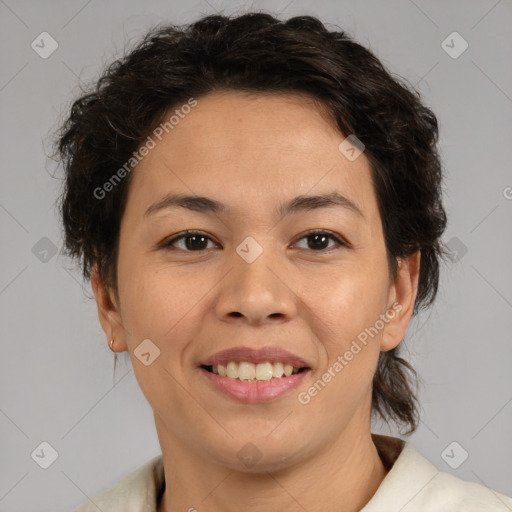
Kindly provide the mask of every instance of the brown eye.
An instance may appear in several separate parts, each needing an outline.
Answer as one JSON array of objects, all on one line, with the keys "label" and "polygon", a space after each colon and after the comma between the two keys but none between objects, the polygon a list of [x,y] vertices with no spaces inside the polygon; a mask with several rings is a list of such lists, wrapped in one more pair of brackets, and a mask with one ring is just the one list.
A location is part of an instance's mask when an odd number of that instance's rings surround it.
[{"label": "brown eye", "polygon": [[[211,239],[203,234],[199,232],[194,232],[190,231],[180,235],[166,241],[162,244],[162,248],[177,248],[189,252],[197,252],[207,250],[208,241],[211,241]],[[180,248],[177,243],[183,241]]]},{"label": "brown eye", "polygon": [[[346,245],[341,238],[332,233],[324,231],[313,231],[305,234],[300,240],[306,239],[308,240],[306,249],[315,251],[316,252],[325,251],[334,247],[339,246],[346,246]],[[335,241],[335,245],[329,247],[329,241],[331,240]]]}]

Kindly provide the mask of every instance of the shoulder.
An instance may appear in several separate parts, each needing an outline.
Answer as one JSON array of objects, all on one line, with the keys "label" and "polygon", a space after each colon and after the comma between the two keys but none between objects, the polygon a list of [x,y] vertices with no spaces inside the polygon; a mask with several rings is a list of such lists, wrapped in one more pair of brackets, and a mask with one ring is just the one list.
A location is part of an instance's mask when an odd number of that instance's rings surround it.
[{"label": "shoulder", "polygon": [[149,460],[145,463],[123,477],[115,484],[87,501],[72,512],[96,512],[100,510],[112,512],[156,512],[156,506],[159,493],[163,490],[164,480],[163,463],[162,456],[160,455]]},{"label": "shoulder", "polygon": [[483,510],[490,512],[507,512],[512,511],[512,498],[506,496],[492,489],[478,483],[466,481],[445,472],[439,472],[432,480],[425,493],[425,499],[427,504],[429,500],[437,500],[437,506],[443,505],[443,510],[473,512],[479,512]]},{"label": "shoulder", "polygon": [[[408,512],[480,512],[484,510],[488,512],[512,512],[512,498],[506,496],[478,483],[466,481],[448,473],[439,470],[410,443],[402,441],[402,448],[394,463],[373,497],[360,512],[368,512],[395,511]],[[378,436],[379,440],[375,443],[380,453],[387,436]],[[397,438],[388,438],[390,444],[396,446]]]}]

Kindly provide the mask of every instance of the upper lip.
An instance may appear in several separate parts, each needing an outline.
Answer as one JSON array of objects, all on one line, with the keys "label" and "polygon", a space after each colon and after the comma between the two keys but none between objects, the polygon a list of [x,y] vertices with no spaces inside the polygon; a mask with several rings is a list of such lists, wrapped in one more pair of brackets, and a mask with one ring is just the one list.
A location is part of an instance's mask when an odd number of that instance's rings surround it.
[{"label": "upper lip", "polygon": [[240,362],[250,362],[256,364],[266,362],[274,363],[279,362],[292,365],[295,368],[312,367],[309,363],[300,357],[288,351],[276,346],[269,346],[258,348],[253,348],[245,346],[241,346],[224,350],[216,353],[209,357],[200,364],[203,366],[214,366],[219,364],[226,365],[231,361]]}]

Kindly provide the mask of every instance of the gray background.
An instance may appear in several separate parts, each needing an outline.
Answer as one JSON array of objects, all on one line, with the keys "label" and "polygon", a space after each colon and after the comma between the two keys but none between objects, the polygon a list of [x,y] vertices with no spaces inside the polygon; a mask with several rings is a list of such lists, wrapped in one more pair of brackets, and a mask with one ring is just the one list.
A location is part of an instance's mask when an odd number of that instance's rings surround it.
[{"label": "gray background", "polygon": [[[79,91],[79,84],[96,78],[102,66],[140,38],[148,27],[160,22],[186,23],[210,12],[241,13],[252,7],[250,3],[215,0],[187,1],[26,1],[0,0],[1,67],[0,74],[1,132],[0,215],[2,241],[0,279],[1,354],[0,367],[0,511],[70,511],[160,452],[151,410],[137,385],[128,357],[120,359],[113,386],[113,356],[101,331],[89,285],[83,286],[79,272],[66,257],[51,252],[63,246],[55,204],[61,185],[55,163],[47,159],[49,135]],[[325,22],[338,25],[377,54],[391,71],[404,77],[421,92],[424,100],[438,116],[441,132],[441,151],[447,175],[445,197],[450,222],[444,240],[459,250],[454,262],[443,269],[440,293],[434,310],[410,323],[405,353],[421,375],[422,424],[410,441],[440,469],[512,496],[512,379],[511,375],[512,283],[512,188],[511,160],[512,70],[510,66],[512,2],[508,1],[327,1],[320,4],[298,0],[252,2],[255,9],[268,9],[282,18],[311,13]],[[467,50],[456,59],[447,54],[440,43],[455,30],[470,44]],[[60,46],[51,56],[43,60],[30,45],[45,30]],[[30,456],[45,440],[58,452],[58,459],[44,470]],[[460,444],[450,453],[452,461],[460,461],[463,447],[470,456],[455,470],[440,455],[454,441]],[[388,432],[382,425],[376,425],[374,431]],[[457,51],[460,42],[449,43]]]}]

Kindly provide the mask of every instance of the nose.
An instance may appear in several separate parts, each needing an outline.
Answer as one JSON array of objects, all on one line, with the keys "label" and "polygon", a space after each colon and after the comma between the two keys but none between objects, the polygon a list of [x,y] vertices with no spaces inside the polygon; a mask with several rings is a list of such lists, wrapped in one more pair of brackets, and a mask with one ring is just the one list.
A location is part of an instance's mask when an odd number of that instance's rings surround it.
[{"label": "nose", "polygon": [[298,299],[290,278],[290,268],[286,269],[286,261],[278,261],[278,256],[272,253],[271,248],[265,248],[262,254],[255,260],[249,263],[235,253],[233,259],[233,267],[221,282],[218,291],[218,295],[215,306],[217,317],[223,321],[238,322],[252,325],[287,322],[297,314]]}]

